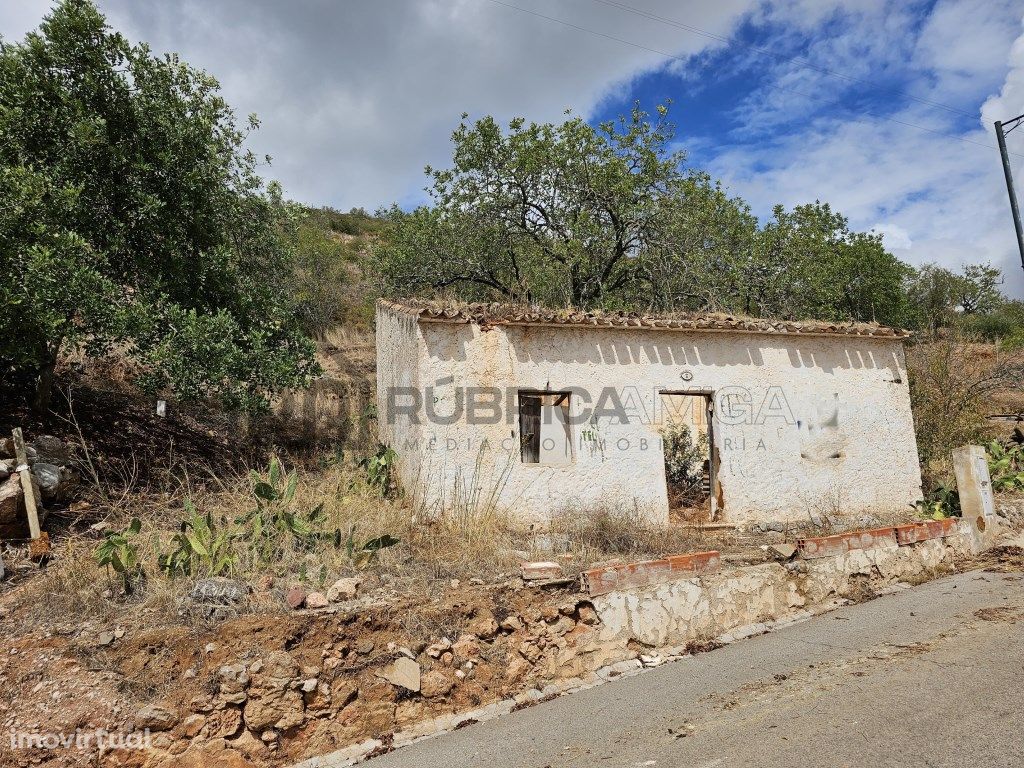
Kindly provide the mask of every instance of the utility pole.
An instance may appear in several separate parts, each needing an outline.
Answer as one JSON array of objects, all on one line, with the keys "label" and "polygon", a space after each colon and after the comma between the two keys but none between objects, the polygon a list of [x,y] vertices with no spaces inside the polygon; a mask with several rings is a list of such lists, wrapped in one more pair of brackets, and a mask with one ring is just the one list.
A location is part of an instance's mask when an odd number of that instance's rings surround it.
[{"label": "utility pole", "polygon": [[[995,129],[999,146],[1010,203],[1022,265],[1024,268],[1024,231],[1014,187],[1005,136],[1020,125],[1024,119],[1024,115],[1020,115],[1005,122],[995,121]],[[1003,126],[1010,126],[1005,131]]]}]

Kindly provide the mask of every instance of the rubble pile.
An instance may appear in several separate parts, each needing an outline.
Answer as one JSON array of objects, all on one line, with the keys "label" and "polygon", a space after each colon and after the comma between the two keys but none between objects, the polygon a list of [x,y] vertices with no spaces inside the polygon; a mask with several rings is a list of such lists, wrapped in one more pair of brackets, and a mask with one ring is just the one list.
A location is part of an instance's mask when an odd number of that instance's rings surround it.
[{"label": "rubble pile", "polygon": [[[50,435],[41,435],[25,445],[26,465],[30,471],[35,501],[42,517],[46,510],[66,503],[78,487],[78,475],[74,467],[74,450],[59,439]],[[13,438],[3,436],[0,440],[0,539],[19,539],[28,537],[25,496]]]}]

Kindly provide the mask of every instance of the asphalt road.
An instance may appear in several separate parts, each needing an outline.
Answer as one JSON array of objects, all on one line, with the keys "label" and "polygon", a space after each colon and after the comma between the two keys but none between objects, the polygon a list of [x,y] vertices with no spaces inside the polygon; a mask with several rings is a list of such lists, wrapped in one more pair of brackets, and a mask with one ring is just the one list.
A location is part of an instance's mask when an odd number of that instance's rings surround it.
[{"label": "asphalt road", "polygon": [[703,768],[801,766],[1024,766],[1024,579],[1021,575],[974,571],[942,579],[660,667],[415,744],[366,763],[371,768],[564,768],[636,768]]}]

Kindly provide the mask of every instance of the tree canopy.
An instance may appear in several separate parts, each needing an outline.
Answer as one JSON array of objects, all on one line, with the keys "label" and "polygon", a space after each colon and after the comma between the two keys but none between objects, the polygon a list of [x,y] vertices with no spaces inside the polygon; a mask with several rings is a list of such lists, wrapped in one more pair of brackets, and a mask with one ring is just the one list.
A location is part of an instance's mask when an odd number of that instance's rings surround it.
[{"label": "tree canopy", "polygon": [[391,226],[381,253],[387,277],[395,284],[416,290],[453,288],[468,296],[500,296],[510,300],[589,305],[615,299],[636,275],[635,253],[650,239],[660,202],[682,178],[677,168],[683,157],[663,152],[670,135],[666,123],[650,123],[638,109],[628,117],[595,128],[573,115],[559,125],[512,121],[506,134],[490,116],[470,124],[463,121],[453,135],[453,168],[442,170],[427,168],[433,204],[405,213],[396,207],[384,213]]},{"label": "tree canopy", "polygon": [[183,397],[218,396],[231,405],[253,407],[262,404],[272,390],[305,381],[314,370],[311,344],[297,327],[283,277],[289,269],[289,254],[280,234],[284,212],[278,189],[266,187],[257,173],[257,159],[243,147],[246,132],[258,127],[254,116],[241,128],[213,78],[170,55],[160,56],[112,31],[90,0],[63,0],[22,43],[0,42],[0,272],[7,277],[0,285],[0,376],[36,380],[39,406],[46,406],[57,356],[75,348],[97,356],[117,347],[133,358],[150,387],[171,389]]},{"label": "tree canopy", "polygon": [[443,294],[465,299],[501,299],[561,306],[645,309],[653,311],[720,310],[773,317],[872,320],[900,325],[909,315],[904,284],[910,269],[884,249],[880,235],[851,231],[846,218],[819,201],[787,210],[777,205],[770,220],[761,225],[741,199],[733,197],[706,173],[685,167],[686,154],[673,149],[673,129],[662,106],[653,122],[636,106],[628,116],[595,127],[572,115],[559,125],[512,120],[505,132],[490,116],[468,124],[465,118],[453,135],[453,165],[444,171],[428,168],[430,203],[407,212],[396,207],[384,212],[388,227],[376,251],[385,291],[396,294]]}]

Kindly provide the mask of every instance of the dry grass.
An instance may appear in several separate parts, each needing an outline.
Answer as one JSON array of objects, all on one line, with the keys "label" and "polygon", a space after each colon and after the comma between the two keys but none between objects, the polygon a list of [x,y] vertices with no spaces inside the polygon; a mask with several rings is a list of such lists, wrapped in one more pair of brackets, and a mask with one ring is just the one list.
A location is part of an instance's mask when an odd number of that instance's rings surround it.
[{"label": "dry grass", "polygon": [[628,507],[605,507],[586,510],[569,508],[553,520],[547,538],[557,548],[566,551],[572,571],[585,570],[591,563],[612,558],[621,558],[627,561],[659,558],[668,555],[706,549],[721,542],[722,536],[713,536],[692,527],[677,525],[660,526],[651,524],[641,509]]},{"label": "dry grass", "polygon": [[[405,499],[385,499],[367,483],[361,469],[352,462],[339,462],[321,469],[298,471],[297,491],[289,508],[302,513],[322,504],[324,513],[319,529],[324,535],[306,541],[287,535],[281,537],[279,556],[269,563],[260,561],[244,539],[236,542],[237,563],[227,575],[254,585],[269,574],[283,586],[303,580],[311,589],[323,588],[339,577],[361,573],[373,582],[384,579],[405,591],[428,593],[435,579],[482,577],[492,579],[517,567],[516,548],[524,545],[527,535],[514,527],[508,517],[491,509],[475,512],[467,509],[435,519],[427,518]],[[57,543],[48,565],[22,584],[16,599],[26,618],[63,615],[107,617],[128,603],[158,619],[177,611],[178,600],[197,578],[212,575],[202,569],[188,576],[172,577],[159,570],[158,557],[172,549],[172,538],[187,515],[183,504],[188,498],[202,514],[208,513],[216,525],[241,530],[233,521],[248,514],[257,506],[248,475],[213,484],[197,485],[184,475],[175,490],[156,495],[123,497],[117,504],[103,509],[105,523],[115,530],[124,530],[134,516],[143,521],[142,531],[135,540],[145,579],[133,596],[121,595],[119,578],[94,564],[93,551],[102,540],[101,533],[71,534]],[[360,544],[386,534],[398,538],[400,544],[380,550],[369,563],[352,562],[344,544],[350,534]],[[337,546],[336,530],[342,542]]]},{"label": "dry grass", "polygon": [[[518,525],[508,513],[498,510],[487,495],[471,495],[479,504],[466,503],[442,515],[428,515],[406,498],[386,499],[367,483],[362,469],[352,462],[336,462],[317,470],[298,470],[298,483],[291,509],[301,512],[322,504],[324,512],[321,528],[327,535],[308,541],[282,536],[279,556],[269,563],[261,562],[243,539],[235,542],[237,561],[228,576],[253,585],[271,575],[278,593],[300,580],[311,589],[323,589],[339,577],[361,573],[370,585],[426,597],[436,591],[438,580],[481,578],[492,583],[512,576],[524,558],[560,560],[570,576],[597,561],[613,558],[643,559],[708,547],[704,536],[691,528],[650,526],[638,509],[565,510],[543,534]],[[135,516],[144,522],[136,543],[145,578],[133,595],[122,595],[118,578],[96,565],[92,553],[103,537],[97,532],[69,536],[57,543],[50,563],[31,579],[23,580],[16,600],[26,622],[67,617],[121,620],[130,605],[134,620],[152,624],[178,619],[179,603],[196,579],[212,574],[201,569],[188,576],[169,576],[160,570],[157,557],[171,549],[171,541],[185,515],[186,498],[218,525],[231,526],[255,507],[251,478],[244,476],[198,486],[184,475],[176,489],[156,495],[126,497],[105,511],[105,523],[122,531]],[[353,563],[343,543],[350,533],[360,543],[388,534],[399,539],[399,544],[381,550],[368,564]],[[261,604],[261,610],[285,610],[279,597]],[[334,531],[339,531],[343,544],[337,547]]]}]

